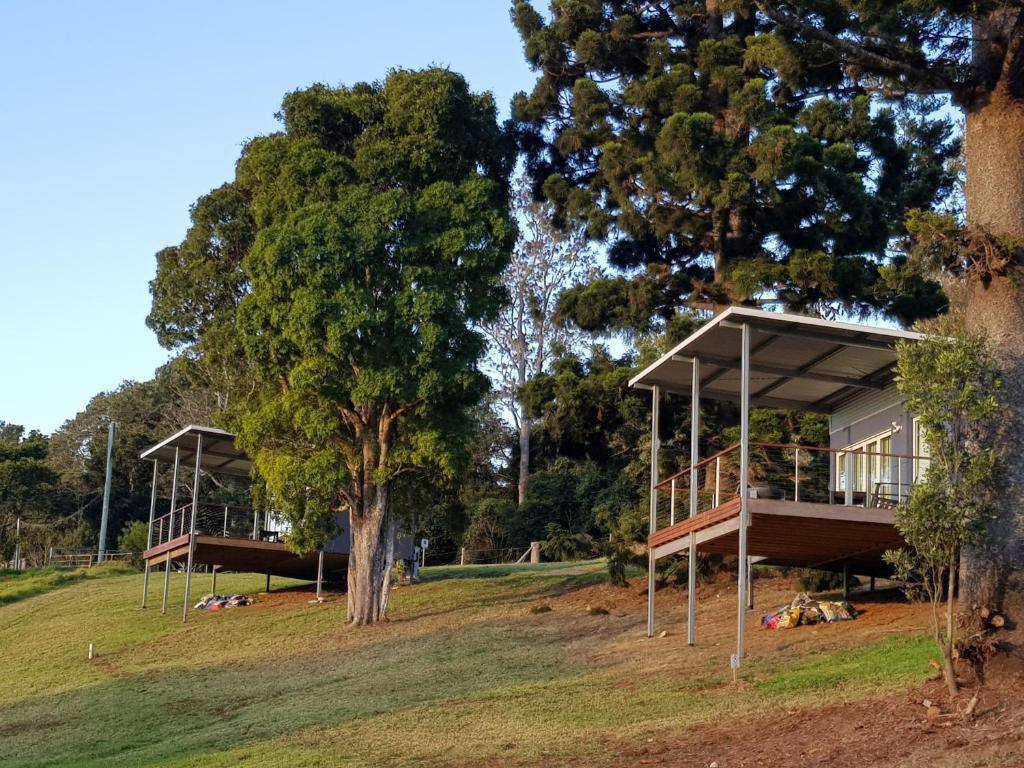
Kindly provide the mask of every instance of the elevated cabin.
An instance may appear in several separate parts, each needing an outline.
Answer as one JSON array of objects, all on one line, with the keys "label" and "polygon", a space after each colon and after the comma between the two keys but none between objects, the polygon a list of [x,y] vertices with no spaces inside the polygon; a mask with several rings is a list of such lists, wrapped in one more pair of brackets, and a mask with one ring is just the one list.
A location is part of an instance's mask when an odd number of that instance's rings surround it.
[{"label": "elevated cabin", "polygon": [[[318,595],[323,578],[340,579],[346,574],[351,547],[351,530],[347,511],[337,514],[338,535],[319,552],[305,555],[296,554],[287,548],[284,539],[289,530],[288,522],[272,511],[258,511],[251,506],[227,503],[202,498],[202,477],[241,478],[245,487],[252,470],[252,461],[236,446],[234,434],[213,427],[190,425],[140,454],[142,459],[153,461],[154,469],[147,546],[143,556],[145,572],[142,608],[146,607],[149,575],[152,568],[162,566],[165,572],[162,609],[167,609],[169,574],[174,565],[183,565],[186,573],[184,616],[188,614],[192,571],[197,564],[209,566],[214,575],[214,591],[217,571],[253,572],[267,574],[268,585],[271,575],[317,581]],[[156,488],[161,465],[173,467],[170,505],[162,515],[158,513]],[[412,537],[401,537],[396,542],[396,559],[415,560]],[[191,499],[182,503],[178,496],[182,479],[187,476],[191,479]]]},{"label": "elevated cabin", "polygon": [[[651,492],[649,544],[648,635],[654,635],[654,572],[656,560],[683,551],[689,555],[688,642],[696,643],[696,554],[713,553],[739,556],[736,659],[742,659],[746,613],[753,605],[749,582],[751,563],[804,567],[873,576],[889,573],[881,558],[884,551],[904,544],[894,525],[895,510],[929,461],[916,421],[894,386],[895,343],[922,338],[913,332],[737,307],[724,311],[632,379],[631,386],[652,391]],[[829,414],[830,434],[829,446],[768,444],[750,441],[749,416],[751,407],[772,407]],[[667,477],[659,477],[659,403],[666,392],[690,397],[692,410],[689,466]],[[699,406],[702,398],[738,404],[741,423],[739,443],[711,456],[699,456]]]}]

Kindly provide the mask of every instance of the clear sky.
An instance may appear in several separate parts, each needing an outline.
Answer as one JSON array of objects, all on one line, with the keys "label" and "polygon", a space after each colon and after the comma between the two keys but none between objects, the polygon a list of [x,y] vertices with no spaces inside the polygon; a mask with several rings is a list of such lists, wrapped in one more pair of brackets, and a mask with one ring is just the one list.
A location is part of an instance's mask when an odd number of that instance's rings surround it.
[{"label": "clear sky", "polygon": [[84,408],[90,397],[127,379],[144,380],[168,357],[144,322],[149,306],[148,282],[154,275],[156,250],[181,240],[188,225],[188,208],[196,198],[230,178],[244,139],[277,129],[274,115],[285,92],[317,82],[334,85],[381,78],[389,68],[444,65],[465,75],[475,91],[491,90],[506,117],[510,97],[533,83],[504,0],[277,2],[60,2],[3,0],[0,4],[0,153],[0,419],[49,432]]}]

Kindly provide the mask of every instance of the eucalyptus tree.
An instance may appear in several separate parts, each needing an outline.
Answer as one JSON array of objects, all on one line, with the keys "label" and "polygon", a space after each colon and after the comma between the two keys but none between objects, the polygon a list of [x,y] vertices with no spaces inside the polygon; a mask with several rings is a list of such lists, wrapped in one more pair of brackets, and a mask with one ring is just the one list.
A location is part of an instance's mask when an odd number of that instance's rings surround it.
[{"label": "eucalyptus tree", "polygon": [[[348,608],[353,624],[373,623],[385,617],[396,534],[403,511],[394,508],[393,484],[401,474],[425,470],[452,479],[466,464],[470,409],[489,389],[479,365],[486,342],[476,327],[493,320],[505,297],[500,282],[516,235],[509,211],[508,179],[514,159],[514,144],[498,121],[492,96],[472,92],[463,77],[443,69],[392,72],[381,82],[334,88],[318,85],[286,95],[280,114],[282,131],[250,141],[243,150],[234,180],[194,206],[193,227],[183,245],[160,256],[151,321],[174,344],[213,368],[239,362],[250,381],[249,391],[239,386],[223,417],[252,459],[276,507],[293,523],[288,545],[299,551],[312,551],[328,541],[336,513],[349,512],[352,532]],[[224,215],[206,217],[222,203]]]}]

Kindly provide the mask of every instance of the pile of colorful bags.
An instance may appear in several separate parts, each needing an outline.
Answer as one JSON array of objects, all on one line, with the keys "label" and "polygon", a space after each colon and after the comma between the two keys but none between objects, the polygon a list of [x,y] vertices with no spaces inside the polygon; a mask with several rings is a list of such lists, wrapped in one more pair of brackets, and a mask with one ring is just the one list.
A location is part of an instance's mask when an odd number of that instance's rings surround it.
[{"label": "pile of colorful bags", "polygon": [[195,609],[215,611],[219,611],[226,607],[232,607],[247,606],[255,602],[255,599],[244,595],[234,594],[224,596],[213,594],[207,594],[195,605]]},{"label": "pile of colorful bags", "polygon": [[798,626],[851,620],[856,618],[856,611],[848,601],[825,601],[813,600],[804,593],[800,593],[790,604],[782,607],[773,613],[761,617],[761,625],[767,629],[775,629],[792,628]]}]

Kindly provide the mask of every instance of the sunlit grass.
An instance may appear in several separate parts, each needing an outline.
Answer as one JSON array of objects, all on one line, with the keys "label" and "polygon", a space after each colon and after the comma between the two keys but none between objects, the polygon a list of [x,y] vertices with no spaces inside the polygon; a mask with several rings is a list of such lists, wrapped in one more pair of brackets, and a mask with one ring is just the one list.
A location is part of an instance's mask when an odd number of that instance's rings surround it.
[{"label": "sunlit grass", "polygon": [[[214,613],[196,612],[182,625],[183,577],[172,575],[171,612],[160,615],[161,573],[150,584],[150,608],[140,611],[141,575],[79,578],[0,608],[0,660],[7,671],[0,693],[0,764],[6,766],[422,766],[473,765],[495,759],[528,766],[544,756],[571,764],[602,765],[618,742],[676,733],[731,715],[754,717],[771,710],[867,697],[914,686],[928,675],[929,642],[921,637],[891,638],[824,653],[804,649],[752,658],[744,670],[745,685],[735,688],[714,647],[700,651],[643,639],[640,611],[592,615],[578,603],[572,609],[560,599],[603,580],[603,563],[427,569],[425,583],[393,592],[393,620],[376,628],[346,628],[343,595],[318,604],[292,580],[273,579],[274,590],[291,587],[251,606]],[[265,586],[262,575],[220,575],[218,592],[258,593]],[[196,575],[193,596],[209,591],[209,575]],[[552,612],[530,613],[540,601],[552,603]],[[99,655],[91,662],[85,658],[90,641]],[[716,625],[708,622],[706,636],[712,645]]]}]

